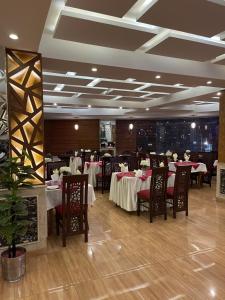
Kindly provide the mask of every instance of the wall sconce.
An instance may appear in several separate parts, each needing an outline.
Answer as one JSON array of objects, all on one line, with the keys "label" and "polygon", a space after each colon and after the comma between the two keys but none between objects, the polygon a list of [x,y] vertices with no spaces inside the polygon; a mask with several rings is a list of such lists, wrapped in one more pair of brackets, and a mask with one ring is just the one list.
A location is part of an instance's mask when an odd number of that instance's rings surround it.
[{"label": "wall sconce", "polygon": [[76,123],[74,126],[74,128],[76,131],[79,130],[79,124]]},{"label": "wall sconce", "polygon": [[129,133],[132,134],[134,126],[132,123],[130,123],[128,129],[129,129]]}]

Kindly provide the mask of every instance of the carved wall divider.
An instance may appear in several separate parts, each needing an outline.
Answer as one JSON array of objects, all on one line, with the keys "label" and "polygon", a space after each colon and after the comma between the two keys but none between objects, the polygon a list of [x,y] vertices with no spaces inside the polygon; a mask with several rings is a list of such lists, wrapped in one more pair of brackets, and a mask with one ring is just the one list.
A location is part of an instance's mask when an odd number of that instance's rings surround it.
[{"label": "carved wall divider", "polygon": [[23,161],[24,165],[31,165],[35,173],[34,175],[33,184],[44,184],[44,137],[43,102],[42,71],[42,61],[41,54],[32,52],[9,49],[6,49],[6,61],[7,83],[8,105],[9,125],[10,151],[11,157],[20,157],[23,151],[26,151],[30,158]]}]

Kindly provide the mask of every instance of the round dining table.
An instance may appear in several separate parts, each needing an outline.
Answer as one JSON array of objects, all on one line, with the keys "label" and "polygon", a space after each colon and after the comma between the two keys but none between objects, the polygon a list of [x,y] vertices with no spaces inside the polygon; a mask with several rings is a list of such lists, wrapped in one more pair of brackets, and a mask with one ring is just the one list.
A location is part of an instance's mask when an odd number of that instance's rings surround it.
[{"label": "round dining table", "polygon": [[[112,173],[109,200],[113,201],[114,203],[122,208],[127,211],[136,211],[137,209],[137,194],[140,190],[149,189],[150,189],[151,176],[148,176],[145,181],[138,177],[133,176],[135,177],[123,176],[122,178],[118,179],[117,173],[118,174],[122,172],[116,172]],[[173,187],[174,186],[175,178],[175,174],[171,174],[168,178],[168,182],[167,186],[169,187]]]}]

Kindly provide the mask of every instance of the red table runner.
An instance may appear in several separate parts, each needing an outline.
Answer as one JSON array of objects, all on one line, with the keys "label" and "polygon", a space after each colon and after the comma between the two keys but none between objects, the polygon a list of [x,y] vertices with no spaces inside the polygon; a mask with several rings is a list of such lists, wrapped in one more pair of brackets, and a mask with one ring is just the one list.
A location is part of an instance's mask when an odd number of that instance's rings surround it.
[{"label": "red table runner", "polygon": [[179,162],[175,163],[175,166],[191,166],[195,169],[197,169],[198,168],[200,164],[199,163],[191,162]]}]

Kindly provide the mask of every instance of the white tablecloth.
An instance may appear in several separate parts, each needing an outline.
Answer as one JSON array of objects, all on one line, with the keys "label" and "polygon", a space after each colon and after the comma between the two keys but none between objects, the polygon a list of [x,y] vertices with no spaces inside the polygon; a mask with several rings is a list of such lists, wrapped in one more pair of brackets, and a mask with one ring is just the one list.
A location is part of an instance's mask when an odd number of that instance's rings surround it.
[{"label": "white tablecloth", "polygon": [[[46,188],[46,194],[47,210],[54,208],[59,205],[62,204],[62,190],[60,189],[51,190]],[[88,184],[88,204],[91,205],[93,204],[96,199],[94,189],[92,185]]]},{"label": "white tablecloth", "polygon": [[82,166],[82,161],[80,157],[70,157],[70,161],[69,166],[71,169],[72,176],[73,175],[75,175],[77,170],[78,170],[78,167]]},{"label": "white tablecloth", "polygon": [[[101,173],[101,167],[99,166],[99,162],[89,162],[91,163],[85,162],[84,169],[84,174],[88,174],[89,175],[88,178],[88,183],[92,185],[94,187],[96,187],[96,174]],[[88,164],[90,164],[89,166],[88,168]]]},{"label": "white tablecloth", "polygon": [[[198,172],[202,172],[206,173],[207,172],[207,168],[205,164],[203,163],[198,163],[199,165],[197,169],[196,167],[196,169],[192,167],[192,168],[191,172],[193,173]],[[169,171],[176,172],[176,169],[175,162],[170,162],[169,165]]]},{"label": "white tablecloth", "polygon": [[[137,209],[137,192],[144,189],[148,189],[150,188],[150,184],[151,176],[150,176],[144,181],[137,177],[129,177],[123,176],[118,182],[116,174],[118,173],[113,173],[112,176],[111,180],[110,191],[109,200],[113,201],[115,203],[119,206],[127,211],[136,211]],[[175,178],[175,174],[172,174],[168,179],[168,187],[172,187],[174,186]]]}]

